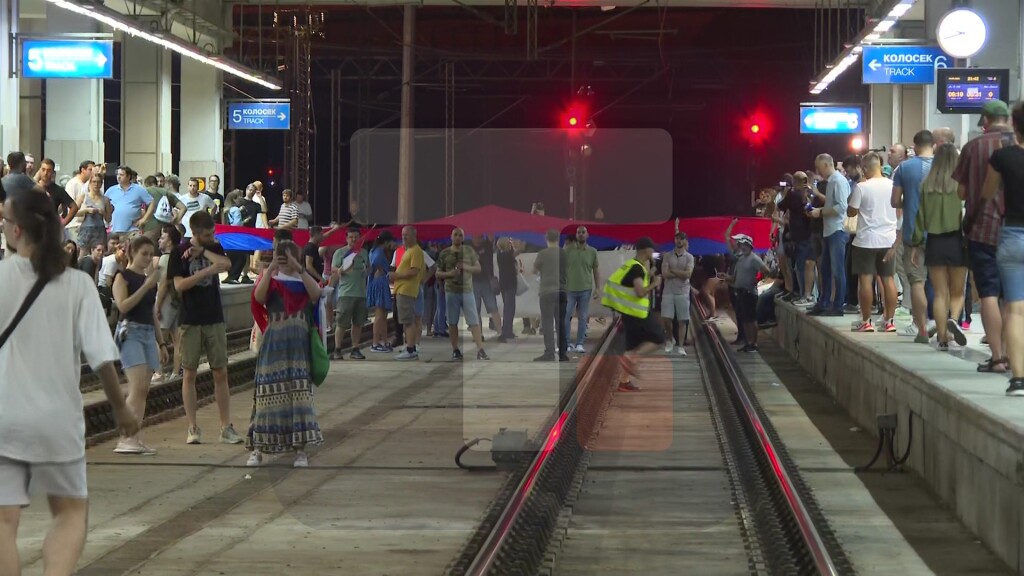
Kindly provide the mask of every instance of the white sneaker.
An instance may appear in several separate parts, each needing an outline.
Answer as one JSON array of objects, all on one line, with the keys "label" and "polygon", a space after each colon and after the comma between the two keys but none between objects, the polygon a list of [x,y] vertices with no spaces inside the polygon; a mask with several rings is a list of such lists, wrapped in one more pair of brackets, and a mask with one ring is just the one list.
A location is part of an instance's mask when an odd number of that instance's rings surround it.
[{"label": "white sneaker", "polygon": [[675,349],[676,354],[681,356],[686,358],[687,354],[685,348],[677,346]]},{"label": "white sneaker", "polygon": [[246,466],[251,467],[256,467],[262,465],[262,454],[257,449],[251,452],[246,464]]},{"label": "white sneaker", "polygon": [[296,457],[293,466],[296,468],[308,468],[308,457],[307,453],[303,451],[296,452]]},{"label": "white sneaker", "polygon": [[186,443],[191,445],[200,444],[201,442],[201,432],[200,428],[196,426],[197,427],[189,427],[187,437]]},{"label": "white sneaker", "polygon": [[418,360],[418,351],[414,352],[410,352],[407,350],[403,350],[400,354],[396,355],[395,360]]},{"label": "white sneaker", "polygon": [[583,345],[579,344],[575,346],[575,352],[580,353],[580,354],[585,353],[585,350]]},{"label": "white sneaker", "polygon": [[136,438],[123,438],[118,443],[114,451],[115,453],[122,454],[127,454],[144,455],[148,456],[157,454],[155,450],[147,446]]},{"label": "white sneaker", "polygon": [[904,326],[898,333],[900,336],[911,337],[915,337],[919,334],[917,328],[915,324],[912,323]]},{"label": "white sneaker", "polygon": [[673,345],[671,341],[667,341],[664,347],[664,352],[667,353],[671,353],[673,348]]}]

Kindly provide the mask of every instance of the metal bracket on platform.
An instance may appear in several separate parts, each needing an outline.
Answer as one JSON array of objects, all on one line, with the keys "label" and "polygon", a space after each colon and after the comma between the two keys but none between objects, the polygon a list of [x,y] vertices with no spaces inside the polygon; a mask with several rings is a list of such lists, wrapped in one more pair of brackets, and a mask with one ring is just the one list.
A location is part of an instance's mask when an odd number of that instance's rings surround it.
[{"label": "metal bracket on platform", "polygon": [[896,443],[895,439],[898,427],[898,414],[882,414],[877,416],[878,433],[879,439],[877,448],[870,462],[865,466],[855,468],[855,472],[868,472],[874,465],[884,450],[886,456],[887,466],[885,472],[903,471],[902,466],[909,457],[912,439],[912,411],[908,415],[908,438],[906,452],[900,457],[896,458]]},{"label": "metal bracket on platform", "polygon": [[501,427],[492,440],[491,456],[494,463],[499,470],[512,470],[520,463],[522,458],[528,452],[528,436],[526,430],[510,430]]}]

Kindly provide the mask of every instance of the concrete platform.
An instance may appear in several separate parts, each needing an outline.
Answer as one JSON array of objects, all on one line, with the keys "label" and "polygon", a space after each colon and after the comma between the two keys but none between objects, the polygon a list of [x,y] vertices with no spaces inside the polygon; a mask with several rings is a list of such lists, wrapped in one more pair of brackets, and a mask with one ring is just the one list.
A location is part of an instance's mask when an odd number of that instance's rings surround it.
[{"label": "concrete platform", "polygon": [[773,332],[778,343],[812,376],[825,384],[831,394],[865,430],[877,430],[876,415],[895,412],[899,417],[898,452],[906,451],[909,419],[913,422],[911,449],[907,465],[921,476],[933,490],[979,538],[1018,574],[1024,574],[1022,551],[1024,512],[1024,477],[1024,403],[1019,399],[1006,397],[1007,376],[977,373],[976,362],[988,357],[974,334],[967,350],[956,353],[939,353],[933,346],[914,344],[912,339],[895,334],[850,332],[851,316],[840,318],[813,318],[789,304],[777,304],[778,325]]},{"label": "concrete platform", "polygon": [[[329,378],[317,391],[316,407],[326,444],[311,451],[310,469],[292,469],[290,456],[269,457],[262,468],[245,468],[247,453],[242,447],[215,443],[219,432],[215,405],[200,408],[199,419],[206,445],[185,446],[186,423],[180,419],[145,428],[142,437],[159,452],[151,457],[115,455],[110,441],[87,450],[91,503],[89,538],[78,572],[81,576],[262,574],[278,576],[285,573],[362,574],[439,574],[460,550],[505,478],[497,471],[467,472],[456,467],[453,456],[462,443],[477,436],[490,437],[500,428],[526,429],[533,436],[554,410],[559,389],[575,375],[576,363],[536,363],[531,360],[542,352],[542,339],[537,335],[506,344],[487,343],[490,362],[472,360],[470,343],[464,363],[451,362],[447,339],[425,339],[419,362],[401,362],[386,354],[368,354],[367,361],[335,361]],[[23,513],[18,543],[26,576],[42,575],[41,546],[50,518],[44,499],[37,499]],[[251,391],[232,396],[233,419],[239,432],[244,434],[251,405]],[[463,458],[466,463],[490,465],[489,444],[483,443]],[[602,329],[596,322],[589,332],[598,337]]]}]

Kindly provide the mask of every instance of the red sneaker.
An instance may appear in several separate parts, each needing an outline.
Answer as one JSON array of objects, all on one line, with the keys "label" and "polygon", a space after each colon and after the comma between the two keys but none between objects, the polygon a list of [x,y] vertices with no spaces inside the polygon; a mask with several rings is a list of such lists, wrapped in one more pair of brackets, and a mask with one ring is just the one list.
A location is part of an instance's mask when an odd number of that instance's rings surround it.
[{"label": "red sneaker", "polygon": [[868,321],[860,323],[857,327],[853,328],[852,332],[875,332],[875,328],[869,319]]}]

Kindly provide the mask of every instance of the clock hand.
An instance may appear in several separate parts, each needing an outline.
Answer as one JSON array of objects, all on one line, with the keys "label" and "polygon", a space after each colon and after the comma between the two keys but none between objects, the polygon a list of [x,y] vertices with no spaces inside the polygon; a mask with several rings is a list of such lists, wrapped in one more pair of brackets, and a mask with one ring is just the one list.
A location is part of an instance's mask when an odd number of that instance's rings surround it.
[{"label": "clock hand", "polygon": [[945,37],[946,40],[953,38],[957,36],[963,35],[966,33],[962,31],[961,31],[952,35]]}]

